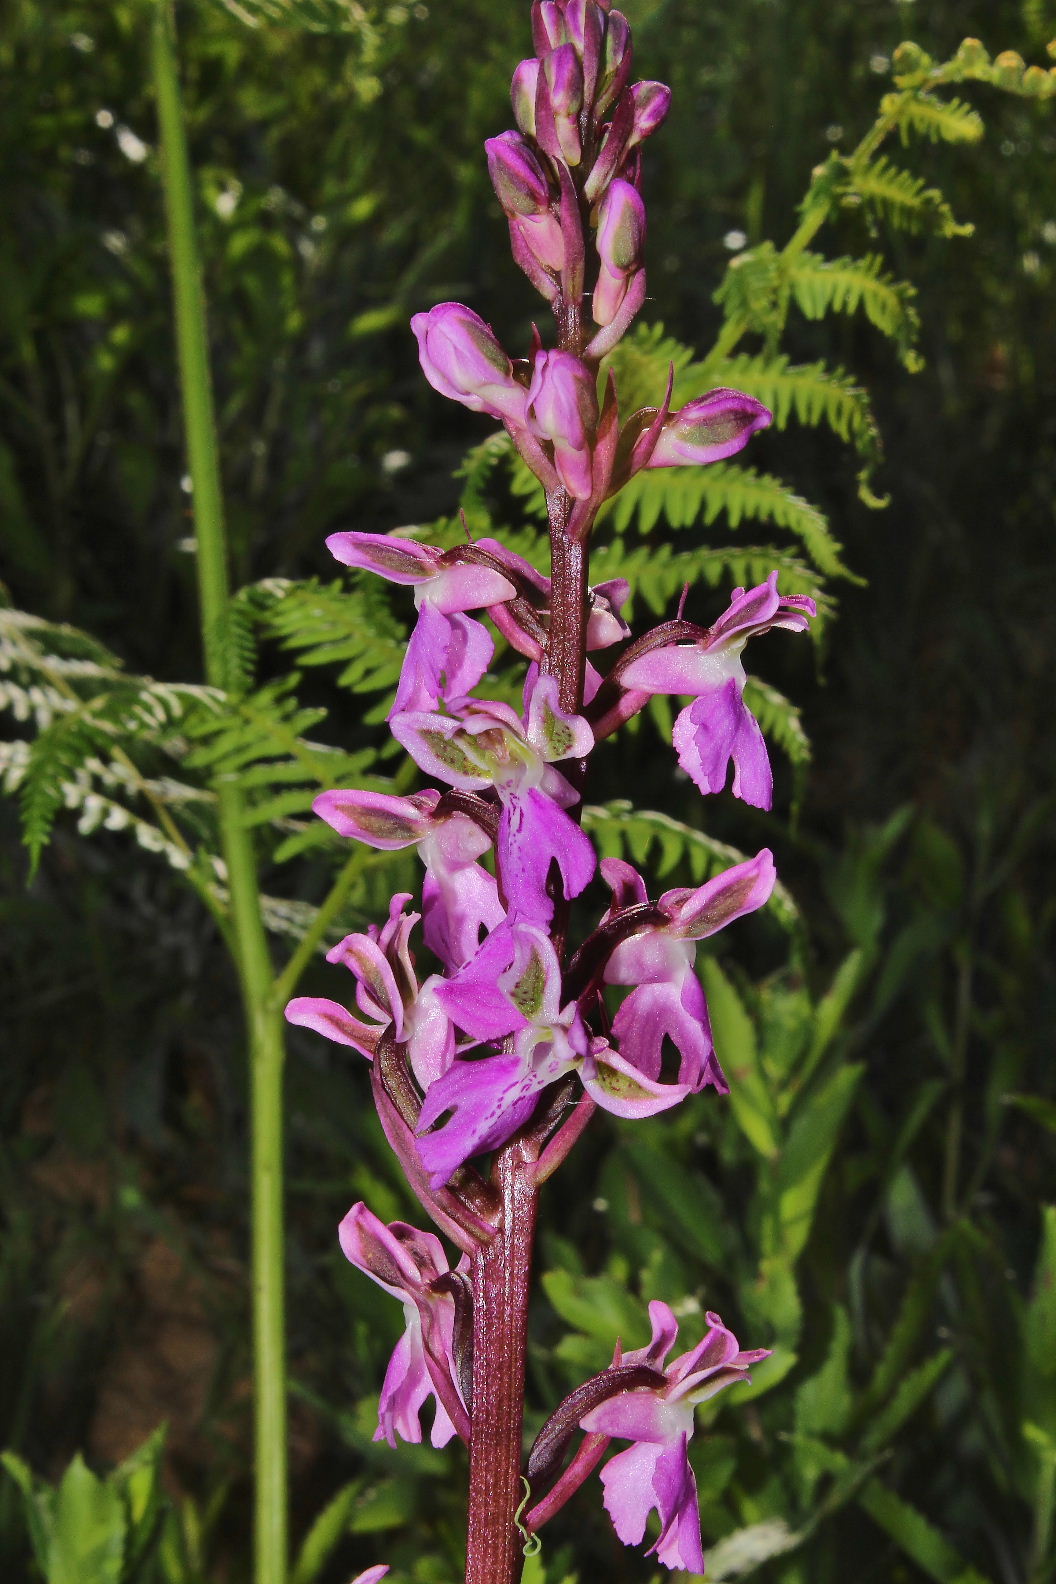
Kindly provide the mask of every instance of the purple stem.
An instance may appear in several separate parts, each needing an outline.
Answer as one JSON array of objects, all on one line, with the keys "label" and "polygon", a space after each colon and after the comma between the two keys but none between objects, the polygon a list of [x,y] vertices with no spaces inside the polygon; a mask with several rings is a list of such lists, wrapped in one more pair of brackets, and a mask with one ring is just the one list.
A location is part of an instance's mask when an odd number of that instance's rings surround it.
[{"label": "purple stem", "polygon": [[501,1222],[493,1240],[473,1256],[474,1314],[473,1384],[470,1441],[470,1476],[466,1584],[516,1584],[521,1572],[521,1539],[514,1518],[523,1496],[521,1475],[527,1315],[538,1190],[532,1180],[532,1158],[521,1142],[515,1140],[500,1151],[494,1170],[502,1196]]}]

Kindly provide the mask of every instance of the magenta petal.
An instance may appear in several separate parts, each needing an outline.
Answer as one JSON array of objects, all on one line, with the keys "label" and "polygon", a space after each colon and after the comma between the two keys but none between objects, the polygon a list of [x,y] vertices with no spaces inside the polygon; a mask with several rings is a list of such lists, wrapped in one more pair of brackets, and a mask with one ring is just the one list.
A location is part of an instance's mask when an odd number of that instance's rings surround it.
[{"label": "magenta petal", "polygon": [[418,1136],[419,1156],[434,1188],[444,1186],[455,1170],[473,1156],[497,1146],[513,1135],[532,1113],[538,1092],[550,1081],[549,1075],[536,1074],[521,1054],[504,1054],[473,1060],[456,1060],[446,1073],[428,1090],[419,1120],[420,1128],[429,1127],[449,1110],[454,1114],[436,1131]]},{"label": "magenta petal", "polygon": [[441,795],[433,789],[405,797],[352,789],[325,791],[315,799],[312,806],[315,814],[327,822],[340,834],[381,850],[394,850],[418,843],[429,833],[432,824],[430,816]]},{"label": "magenta petal", "polygon": [[704,1570],[696,1480],[688,1458],[686,1434],[678,1445],[666,1448],[657,1459],[653,1471],[653,1488],[661,1518],[661,1532],[651,1551],[664,1566],[700,1575]]},{"label": "magenta petal", "polygon": [[480,944],[481,932],[492,933],[505,918],[494,877],[478,863],[442,864],[434,859],[427,869],[423,884],[423,936],[426,946],[437,955],[450,972],[459,969],[474,956]]},{"label": "magenta petal", "polygon": [[344,565],[371,571],[389,581],[400,584],[417,584],[428,581],[436,575],[441,552],[433,547],[395,535],[354,532],[341,532],[328,536],[326,544],[332,555]]},{"label": "magenta petal", "polygon": [[398,1438],[414,1445],[423,1440],[419,1413],[433,1390],[425,1359],[417,1313],[413,1312],[413,1322],[417,1322],[417,1336],[413,1338],[408,1330],[398,1340],[389,1362],[379,1398],[379,1421],[373,1440],[387,1440],[390,1447],[396,1448]]},{"label": "magenta petal", "polygon": [[631,991],[619,1009],[613,1024],[613,1035],[621,1056],[648,1079],[657,1082],[661,1075],[664,1041],[669,1039],[679,1053],[678,1084],[688,1084],[695,1092],[709,1083],[720,1087],[721,1072],[714,1060],[714,1051],[706,1005],[694,974],[687,972],[681,984],[668,982],[640,985]]},{"label": "magenta petal", "polygon": [[620,684],[625,689],[653,694],[690,695],[699,696],[718,690],[733,676],[743,682],[743,671],[736,655],[706,647],[701,643],[662,646],[642,654],[620,673]]},{"label": "magenta petal", "polygon": [[546,884],[552,862],[558,866],[563,894],[567,900],[580,894],[592,878],[597,858],[588,836],[554,801],[536,787],[506,793],[499,829],[497,847],[501,874],[510,908],[532,923],[548,923],[553,915],[553,902],[547,892]]},{"label": "magenta petal", "polygon": [[755,858],[730,868],[698,888],[680,888],[668,891],[661,896],[659,904],[671,920],[669,928],[678,938],[698,940],[708,937],[738,918],[761,907],[768,901],[777,879],[772,852],[764,848]]},{"label": "magenta petal", "polygon": [[721,688],[697,700],[680,713],[675,722],[673,740],[680,764],[704,793],[719,792],[725,785],[730,759],[734,765],[733,793],[753,806],[769,809],[772,803],[772,774],[763,733],[743,700],[739,683],[732,679]]},{"label": "magenta petal", "polygon": [[431,602],[423,602],[419,610],[418,621],[408,643],[399,683],[390,714],[434,710],[442,699],[465,696],[476,686],[486,671],[494,650],[494,644],[485,627],[478,620],[459,612],[445,614]]},{"label": "magenta petal", "polygon": [[371,1567],[351,1581],[351,1584],[378,1584],[389,1573],[389,1565],[380,1564]]},{"label": "magenta petal", "polygon": [[341,1005],[325,998],[299,997],[290,1001],[285,1009],[286,1020],[294,1025],[309,1028],[331,1040],[354,1048],[369,1059],[373,1059],[382,1029],[364,1023],[354,1017]]}]

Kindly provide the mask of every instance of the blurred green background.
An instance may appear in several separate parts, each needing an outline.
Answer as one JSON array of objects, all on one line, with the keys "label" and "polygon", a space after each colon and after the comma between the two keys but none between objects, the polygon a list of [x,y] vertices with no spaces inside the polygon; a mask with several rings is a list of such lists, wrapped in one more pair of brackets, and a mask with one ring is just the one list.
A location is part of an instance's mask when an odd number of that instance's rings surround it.
[{"label": "blurred green background", "polygon": [[[712,1098],[637,1127],[600,1119],[546,1201],[530,1394],[534,1421],[623,1340],[643,1342],[647,1299],[664,1295],[686,1319],[717,1308],[747,1346],[778,1345],[752,1390],[717,1403],[694,1449],[714,1576],[790,1583],[1041,1584],[1056,1577],[1056,1220],[1054,911],[1053,488],[1056,457],[1056,122],[1052,106],[972,88],[988,134],[978,146],[919,146],[906,158],[977,232],[955,239],[883,229],[850,212],[837,250],[878,248],[918,286],[925,367],[911,376],[866,321],[797,322],[783,345],[794,358],[842,363],[871,394],[885,442],[880,511],[857,499],[854,462],[831,436],[794,428],[763,437],[761,458],[826,511],[862,584],[833,583],[838,610],[815,666],[804,643],[772,646],[759,665],[802,706],[813,762],[780,777],[776,816],[723,807],[715,828],[738,846],[772,845],[801,916],[790,937],[766,918],[743,926],[706,967],[720,1054],[746,1097],[737,1115]],[[0,1442],[53,1481],[78,1450],[105,1471],[167,1422],[165,1531],[140,1576],[178,1584],[248,1578],[249,1434],[245,1085],[237,994],[213,928],[177,878],[117,833],[83,838],[63,822],[30,888],[12,800],[1,805],[4,971]],[[455,506],[454,468],[485,427],[424,385],[407,319],[448,297],[467,301],[518,349],[540,305],[511,262],[480,144],[509,124],[508,74],[529,47],[528,6],[472,0],[355,7],[338,34],[282,25],[258,7],[197,0],[178,10],[236,579],[330,576],[324,534],[428,522]],[[0,46],[6,90],[0,105],[0,539],[13,605],[90,630],[140,671],[167,681],[201,674],[144,0],[9,1]],[[672,83],[672,116],[647,151],[650,298],[642,318],[705,350],[719,323],[713,294],[732,254],[791,232],[812,168],[871,124],[896,43],[908,35],[944,59],[967,33],[1041,63],[1056,24],[1053,0],[636,0],[628,0],[640,74]],[[333,1230],[354,1197],[415,1220],[372,1115],[362,1066],[308,1038],[292,1042],[287,1086],[294,1525],[300,1536],[336,1494],[335,1544],[317,1576],[335,1583],[380,1557],[422,1584],[458,1576],[462,1454],[373,1447],[373,1400],[400,1321],[391,1302],[342,1263]],[[545,1532],[545,1578],[644,1580],[652,1566],[609,1533],[595,1485]],[[670,754],[634,741],[611,759],[608,791],[699,825],[701,805],[672,780]],[[33,1577],[19,1490],[0,1483],[0,1569],[11,1580]],[[331,735],[349,749],[373,739],[360,700],[328,696]],[[384,875],[358,901],[364,917],[381,916]],[[297,896],[289,868],[272,889]]]}]

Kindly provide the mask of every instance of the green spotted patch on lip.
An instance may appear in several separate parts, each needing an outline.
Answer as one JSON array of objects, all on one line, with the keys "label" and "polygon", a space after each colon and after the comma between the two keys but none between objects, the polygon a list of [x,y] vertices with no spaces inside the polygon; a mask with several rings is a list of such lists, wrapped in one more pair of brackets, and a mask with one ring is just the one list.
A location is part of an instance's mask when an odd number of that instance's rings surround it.
[{"label": "green spotted patch on lip", "polygon": [[542,732],[546,755],[549,760],[556,760],[568,756],[573,749],[574,739],[571,727],[551,710],[546,708],[542,725]]},{"label": "green spotted patch on lip", "polygon": [[515,1005],[525,1018],[534,1023],[542,1011],[546,980],[546,968],[538,952],[533,951],[530,956],[526,968],[509,993]]},{"label": "green spotted patch on lip", "polygon": [[469,756],[456,738],[451,738],[439,732],[424,730],[420,734],[423,742],[431,754],[455,775],[479,779],[481,775],[481,766]]}]

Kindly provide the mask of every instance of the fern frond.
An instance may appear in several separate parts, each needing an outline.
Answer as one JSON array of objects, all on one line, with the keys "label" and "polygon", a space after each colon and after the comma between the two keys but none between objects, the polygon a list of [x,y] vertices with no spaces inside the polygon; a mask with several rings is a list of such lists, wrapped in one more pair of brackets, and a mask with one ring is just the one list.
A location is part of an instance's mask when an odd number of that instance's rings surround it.
[{"label": "fern frond", "polygon": [[751,675],[746,681],[744,693],[746,703],[756,717],[765,735],[780,746],[795,768],[802,768],[811,761],[811,747],[801,722],[801,713],[792,702],[775,688]]},{"label": "fern frond", "polygon": [[383,591],[365,574],[354,589],[344,589],[340,583],[323,584],[315,580],[285,585],[285,591],[265,615],[266,630],[286,650],[297,655],[298,664],[309,666],[342,665],[336,681],[354,692],[375,692],[394,687],[399,676],[406,645],[406,630],[394,620]]},{"label": "fern frond", "polygon": [[860,453],[873,459],[879,452],[878,432],[867,393],[841,368],[831,368],[822,361],[795,366],[784,353],[772,356],[744,354],[701,366],[707,381],[736,388],[756,397],[774,412],[775,425],[782,430],[794,419],[807,427],[828,426],[840,439],[852,442]]},{"label": "fern frond", "polygon": [[769,240],[734,256],[728,263],[724,277],[712,299],[722,307],[727,319],[743,320],[747,327],[765,335],[776,335],[783,328],[787,299],[787,285],[783,270],[783,262],[774,245]]},{"label": "fern frond", "polygon": [[879,214],[894,228],[916,233],[930,229],[945,237],[964,237],[974,234],[974,225],[958,223],[950,206],[937,188],[927,186],[924,179],[895,165],[884,156],[860,166],[849,165],[846,183],[842,190],[841,201],[846,208],[862,204],[868,212]]},{"label": "fern frond", "polygon": [[980,141],[986,128],[983,119],[973,107],[960,99],[943,99],[931,93],[917,92],[888,93],[881,99],[880,116],[891,117],[905,147],[913,135],[935,142],[970,143]]},{"label": "fern frond", "polygon": [[[746,861],[747,854],[661,812],[636,809],[629,800],[617,799],[602,805],[585,805],[582,810],[582,822],[603,857],[622,857],[642,866],[649,864],[661,880],[701,884],[725,868]],[[790,893],[778,882],[768,905],[776,919],[787,929],[795,928],[799,920],[799,911]]]},{"label": "fern frond", "polygon": [[841,558],[841,548],[832,535],[823,514],[776,477],[730,463],[716,463],[706,468],[680,468],[641,472],[634,477],[606,511],[618,532],[625,531],[633,521],[642,535],[649,532],[662,517],[673,528],[683,528],[702,521],[708,526],[722,515],[734,529],[744,520],[771,522],[797,535],[817,569],[832,576],[852,577]]},{"label": "fern frond", "polygon": [[772,570],[778,570],[782,592],[810,595],[818,605],[819,619],[814,629],[817,634],[836,606],[812,567],[785,551],[772,547],[707,546],[677,551],[670,543],[631,545],[620,537],[595,550],[592,557],[592,578],[597,582],[624,576],[631,584],[632,600],[640,599],[656,617],[671,616],[682,587],[704,583],[707,587],[728,591],[735,587],[753,587],[766,580]]},{"label": "fern frond", "polygon": [[[674,366],[676,390],[683,389],[687,380],[694,381],[695,374],[693,350],[665,332],[662,324],[637,326],[617,344],[606,363],[615,373],[621,411],[626,415],[644,406],[658,406],[665,391],[669,368]],[[690,391],[690,396],[701,394],[703,387],[697,387]]]},{"label": "fern frond", "polygon": [[63,699],[63,707],[29,745],[19,786],[23,837],[34,871],[61,809],[81,802],[97,781],[126,784],[134,795],[151,794],[152,783],[139,771],[131,757],[120,767],[112,758],[119,748],[128,755],[164,752],[164,740],[183,730],[192,718],[214,718],[219,704],[214,690],[117,675],[110,688],[84,700]]},{"label": "fern frond", "polygon": [[883,259],[876,255],[867,255],[861,258],[841,257],[832,259],[807,251],[795,257],[788,266],[788,284],[795,302],[806,318],[816,321],[829,312],[853,313],[861,309],[873,325],[896,343],[901,359],[909,369],[920,368],[920,359],[913,349],[919,333],[919,317],[913,302],[917,291],[910,283],[897,281],[885,271]]},{"label": "fern frond", "polygon": [[492,520],[485,494],[493,482],[496,472],[514,453],[512,440],[503,429],[468,450],[454,476],[462,482],[460,504],[471,532],[476,536],[490,530]]}]

